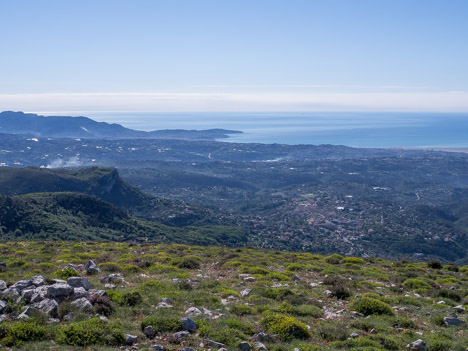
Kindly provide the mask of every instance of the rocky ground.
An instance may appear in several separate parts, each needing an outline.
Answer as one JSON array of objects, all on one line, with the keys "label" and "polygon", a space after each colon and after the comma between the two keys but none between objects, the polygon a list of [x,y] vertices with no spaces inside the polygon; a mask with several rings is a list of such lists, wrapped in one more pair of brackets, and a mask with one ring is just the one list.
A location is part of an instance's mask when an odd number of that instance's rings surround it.
[{"label": "rocky ground", "polygon": [[0,332],[0,343],[5,349],[20,350],[208,350],[330,350],[465,350],[468,346],[468,334],[465,311],[467,300],[468,266],[442,265],[438,261],[423,262],[389,261],[377,259],[269,251],[248,248],[236,249],[179,245],[129,244],[123,243],[30,242],[0,244]]}]

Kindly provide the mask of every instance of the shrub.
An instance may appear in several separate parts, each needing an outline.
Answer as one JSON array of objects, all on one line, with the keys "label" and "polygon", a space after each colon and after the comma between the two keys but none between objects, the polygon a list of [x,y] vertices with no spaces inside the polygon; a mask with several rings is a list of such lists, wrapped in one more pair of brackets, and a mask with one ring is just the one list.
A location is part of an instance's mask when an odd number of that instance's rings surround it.
[{"label": "shrub", "polygon": [[299,339],[305,339],[310,337],[310,333],[306,325],[292,317],[267,311],[262,319],[261,324],[267,328],[269,332],[273,334],[277,334],[279,339],[283,341],[288,341],[294,338]]},{"label": "shrub", "polygon": [[150,326],[157,332],[176,332],[182,330],[182,323],[180,319],[175,317],[158,317],[150,315],[143,318],[141,322],[141,330],[143,331],[145,327]]},{"label": "shrub", "polygon": [[365,262],[366,261],[362,258],[358,257],[347,257],[343,259],[343,262],[347,263],[356,264],[364,264]]},{"label": "shrub", "polygon": [[430,268],[435,269],[442,269],[442,265],[440,261],[436,260],[431,260],[427,262],[427,266]]},{"label": "shrub", "polygon": [[332,286],[330,290],[331,290],[335,298],[344,300],[349,298],[350,296],[351,298],[352,293],[350,290],[343,285],[339,284],[340,285]]},{"label": "shrub", "polygon": [[59,327],[57,337],[57,341],[62,344],[66,344],[75,346],[102,345],[119,345],[123,343],[124,337],[119,325],[115,323],[110,323],[108,324],[96,317],[95,317],[88,320],[69,324]]},{"label": "shrub", "polygon": [[106,296],[102,296],[94,295],[89,298],[89,301],[93,304],[94,310],[95,313],[100,314],[105,316],[109,316],[112,312],[113,310],[112,305],[110,299]]},{"label": "shrub", "polygon": [[304,271],[306,269],[306,265],[302,264],[292,263],[286,267],[287,270],[295,272],[296,271]]},{"label": "shrub", "polygon": [[411,279],[407,279],[403,282],[403,286],[407,288],[416,289],[428,289],[432,287],[426,282],[422,280],[414,278],[409,278]]},{"label": "shrub", "polygon": [[57,278],[65,280],[71,277],[79,276],[79,273],[74,270],[75,269],[69,268],[63,268],[65,269],[60,269],[55,272],[55,275]]},{"label": "shrub", "polygon": [[247,305],[233,305],[231,309],[231,313],[232,313],[239,316],[248,315],[254,314],[253,313],[253,308]]},{"label": "shrub", "polygon": [[457,272],[459,271],[459,267],[457,265],[453,264],[447,264],[444,268],[448,270],[453,272]]},{"label": "shrub", "polygon": [[127,292],[122,294],[122,304],[132,307],[137,305],[141,303],[143,300],[141,295],[138,291],[132,290],[134,291]]},{"label": "shrub", "polygon": [[191,256],[186,256],[182,258],[174,260],[171,264],[179,268],[186,269],[196,269],[200,268],[200,260],[198,257],[189,255]]},{"label": "shrub", "polygon": [[371,297],[364,296],[358,299],[357,299],[351,303],[351,309],[356,311],[365,315],[379,314],[380,315],[384,314],[389,315],[394,315],[394,312],[390,306],[386,303]]},{"label": "shrub", "polygon": [[6,346],[21,345],[26,341],[36,341],[45,339],[47,328],[41,324],[36,321],[19,321],[14,323],[9,326],[3,324],[1,333],[3,337],[2,344],[5,344]]},{"label": "shrub", "polygon": [[341,323],[319,323],[316,327],[315,332],[323,339],[329,341],[345,340],[348,336],[348,329]]},{"label": "shrub", "polygon": [[99,266],[102,271],[109,272],[121,272],[122,270],[122,268],[117,264],[113,262],[104,262],[106,263],[101,263]]},{"label": "shrub", "polygon": [[446,298],[459,302],[462,300],[462,296],[461,296],[460,292],[454,291],[456,290],[452,290],[445,288],[441,288],[443,289],[435,290],[434,291],[432,295],[434,297]]}]

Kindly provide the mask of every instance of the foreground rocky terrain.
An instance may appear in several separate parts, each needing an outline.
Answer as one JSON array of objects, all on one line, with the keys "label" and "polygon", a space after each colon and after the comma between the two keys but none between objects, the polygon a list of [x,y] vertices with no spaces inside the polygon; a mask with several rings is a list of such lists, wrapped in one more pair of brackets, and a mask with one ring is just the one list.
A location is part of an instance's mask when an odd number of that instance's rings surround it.
[{"label": "foreground rocky terrain", "polygon": [[17,242],[0,244],[0,345],[15,350],[190,350],[315,350],[465,350],[468,346],[465,310],[468,266],[444,265],[437,261],[423,262],[394,261],[261,250],[249,248],[234,249],[180,245],[78,242]]}]

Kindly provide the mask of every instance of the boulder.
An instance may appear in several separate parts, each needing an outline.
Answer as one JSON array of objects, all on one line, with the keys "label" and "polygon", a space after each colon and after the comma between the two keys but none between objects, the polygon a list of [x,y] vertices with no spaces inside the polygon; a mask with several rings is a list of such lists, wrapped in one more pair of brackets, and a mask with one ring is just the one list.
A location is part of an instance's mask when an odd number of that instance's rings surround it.
[{"label": "boulder", "polygon": [[193,332],[197,330],[197,326],[195,322],[191,318],[187,317],[181,319],[182,323],[182,329],[187,331],[189,332]]},{"label": "boulder", "polygon": [[118,273],[114,273],[107,276],[106,276],[101,279],[101,283],[120,283],[124,281],[122,274]]},{"label": "boulder", "polygon": [[47,314],[54,314],[57,310],[59,306],[58,302],[56,300],[47,298],[39,302],[34,304],[33,307]]},{"label": "boulder", "polygon": [[24,310],[17,318],[20,319],[27,319],[31,317],[33,313],[37,312],[39,310],[33,307],[29,306]]},{"label": "boulder", "polygon": [[262,343],[258,341],[255,341],[254,344],[255,349],[263,351],[266,351],[267,350],[266,346]]},{"label": "boulder", "polygon": [[253,290],[248,288],[243,290],[240,293],[241,296],[244,297],[248,297],[252,291]]},{"label": "boulder", "polygon": [[151,325],[144,328],[143,332],[148,339],[153,339],[156,335],[156,333],[153,327]]},{"label": "boulder", "polygon": [[241,351],[251,351],[251,345],[247,342],[243,341],[245,342],[241,342],[238,346]]},{"label": "boulder", "polygon": [[181,331],[172,334],[172,338],[178,343],[182,342],[182,340],[187,336],[191,334],[187,331]]},{"label": "boulder", "polygon": [[55,284],[47,286],[47,288],[46,297],[51,298],[55,298],[66,297],[70,296],[73,292],[73,287],[72,287],[66,283],[55,283]]},{"label": "boulder", "polygon": [[3,290],[7,289],[7,285],[5,281],[1,280],[0,281],[0,291],[5,291]]},{"label": "boulder", "polygon": [[170,298],[164,297],[166,298],[162,298],[161,301],[161,302],[165,302],[164,303],[172,305],[173,303],[173,302]]},{"label": "boulder", "polygon": [[84,290],[88,290],[92,288],[91,284],[90,283],[87,278],[81,277],[71,277],[67,279],[67,284],[73,287],[74,288],[78,288],[80,287],[86,289]]},{"label": "boulder", "polygon": [[102,296],[106,295],[106,291],[104,290],[90,289],[88,292],[90,297],[95,296],[101,297]]},{"label": "boulder", "polygon": [[30,278],[29,280],[21,280],[12,285],[10,288],[12,288],[16,289],[20,291],[25,289],[33,285],[33,284]]},{"label": "boulder", "polygon": [[96,264],[91,260],[89,260],[85,266],[86,271],[88,275],[91,275],[95,274],[100,273],[100,270]]},{"label": "boulder", "polygon": [[36,289],[26,289],[22,291],[21,294],[22,299],[23,299],[29,302],[31,299],[36,293]]},{"label": "boulder", "polygon": [[134,345],[138,341],[138,337],[130,334],[125,334],[125,344],[129,345],[130,346]]},{"label": "boulder", "polygon": [[194,307],[189,307],[191,308],[188,308],[185,312],[186,315],[193,316],[198,316],[202,314],[202,313],[198,308]]},{"label": "boulder", "polygon": [[415,341],[407,345],[406,344],[406,348],[410,350],[423,351],[429,351],[429,349],[425,342],[423,340],[419,339]]},{"label": "boulder", "polygon": [[2,300],[0,300],[0,312],[2,312],[8,305],[6,301]]},{"label": "boulder", "polygon": [[36,276],[34,276],[30,279],[32,284],[36,286],[37,287],[42,286],[46,284],[46,281],[44,277],[40,275]]},{"label": "boulder", "polygon": [[77,308],[81,310],[90,310],[94,307],[92,305],[86,297],[82,297],[72,302],[71,304]]},{"label": "boulder", "polygon": [[74,300],[85,297],[85,298],[89,296],[89,292],[87,291],[82,287],[78,287],[73,289],[73,292],[70,297],[73,301]]},{"label": "boulder", "polygon": [[444,317],[443,319],[446,326],[459,326],[465,324],[465,321],[459,319],[455,317]]}]

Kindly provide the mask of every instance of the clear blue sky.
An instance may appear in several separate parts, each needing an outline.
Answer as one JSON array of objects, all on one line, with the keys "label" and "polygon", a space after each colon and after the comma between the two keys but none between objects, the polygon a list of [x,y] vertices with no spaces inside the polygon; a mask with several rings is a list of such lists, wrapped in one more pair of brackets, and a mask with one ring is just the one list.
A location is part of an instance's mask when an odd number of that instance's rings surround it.
[{"label": "clear blue sky", "polygon": [[129,110],[133,104],[139,104],[142,110],[300,110],[329,109],[468,110],[468,1],[464,0],[208,0],[73,0],[0,0],[0,109],[47,110]]}]

